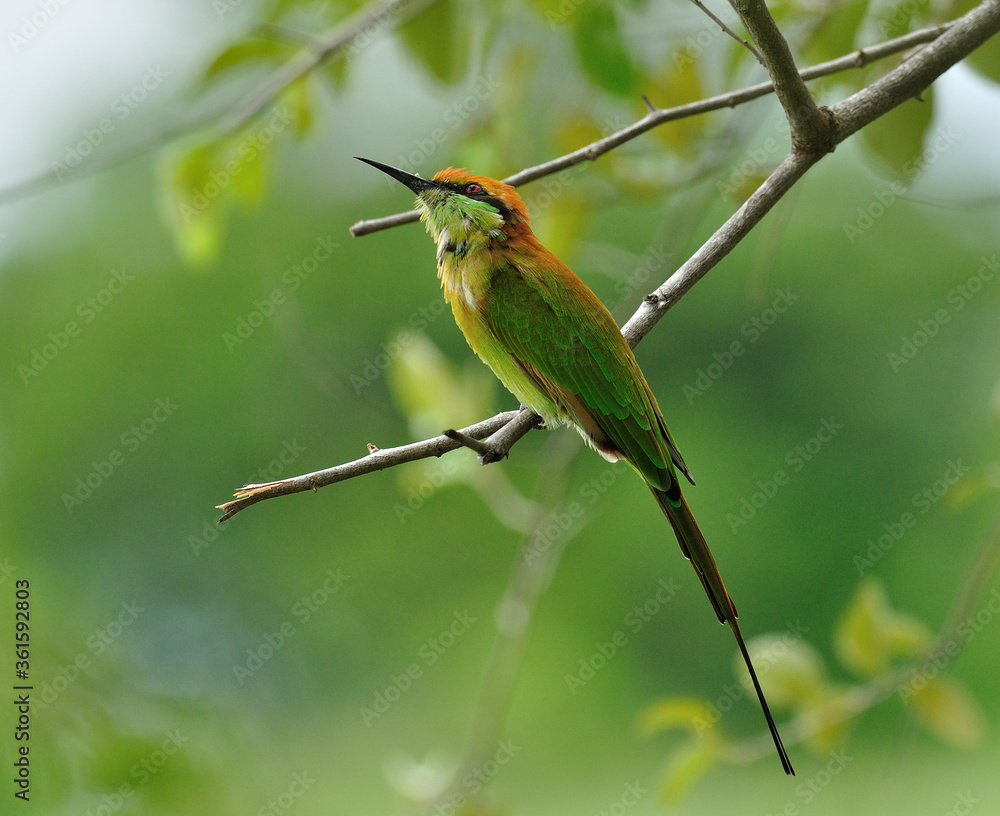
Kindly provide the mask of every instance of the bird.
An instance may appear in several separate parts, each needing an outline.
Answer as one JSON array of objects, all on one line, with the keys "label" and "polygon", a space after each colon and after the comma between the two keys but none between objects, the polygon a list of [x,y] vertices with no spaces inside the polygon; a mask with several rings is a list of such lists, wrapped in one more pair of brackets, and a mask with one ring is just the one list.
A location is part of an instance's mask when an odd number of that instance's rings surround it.
[{"label": "bird", "polygon": [[408,187],[415,195],[420,217],[436,245],[437,273],[446,299],[468,344],[519,401],[540,416],[548,428],[561,424],[575,428],[592,448],[610,462],[626,461],[646,483],[671,526],[684,556],[692,563],[719,620],[730,627],[745,661],[785,774],[795,774],[765,698],[739,626],[737,612],[708,545],[681,490],[679,473],[695,484],[632,351],[607,307],[574,272],[541,244],[532,231],[526,206],[512,185],[450,166],[428,179],[367,158],[355,157]]}]

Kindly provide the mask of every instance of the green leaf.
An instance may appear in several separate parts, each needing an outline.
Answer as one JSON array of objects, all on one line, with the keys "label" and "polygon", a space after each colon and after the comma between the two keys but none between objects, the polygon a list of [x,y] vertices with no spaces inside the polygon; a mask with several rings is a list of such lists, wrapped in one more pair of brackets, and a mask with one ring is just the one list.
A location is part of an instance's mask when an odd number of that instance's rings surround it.
[{"label": "green leaf", "polygon": [[890,39],[904,35],[915,28],[913,22],[922,4],[912,2],[912,0],[902,0],[896,4],[879,8],[874,20],[877,34],[879,41]]},{"label": "green leaf", "polygon": [[913,617],[896,611],[890,605],[883,585],[876,578],[868,578],[861,582],[838,621],[835,631],[834,646],[839,659],[844,666],[861,677],[873,677],[886,672],[895,659],[911,657],[921,652],[931,641],[932,635],[925,625]]},{"label": "green leaf", "polygon": [[639,79],[638,72],[622,38],[613,6],[605,1],[592,0],[580,8],[571,21],[574,25],[573,31],[575,48],[581,64],[588,77],[594,84],[615,95],[626,97],[638,96]]},{"label": "green leaf", "polygon": [[[784,707],[801,706],[816,699],[826,687],[826,671],[822,658],[812,645],[801,639],[792,640],[786,635],[773,634],[756,637],[747,642],[747,648],[755,667],[761,687],[773,707]],[[738,654],[734,656],[734,672],[746,689],[751,687],[751,679],[742,656]]]},{"label": "green leaf", "polygon": [[292,112],[291,129],[295,136],[301,138],[308,134],[312,129],[314,121],[312,97],[309,76],[305,75],[288,86],[281,96],[281,101],[289,106]]},{"label": "green leaf", "polygon": [[879,165],[896,178],[912,184],[923,165],[922,157],[924,140],[933,116],[933,88],[924,92],[924,100],[911,99],[898,106],[863,129],[862,140]]},{"label": "green leaf", "polygon": [[995,83],[1000,83],[1000,38],[994,36],[978,48],[967,58],[967,62],[981,75]]},{"label": "green leaf", "polygon": [[841,686],[827,685],[809,704],[800,714],[806,724],[807,744],[810,749],[820,755],[828,753],[844,743],[853,721],[857,714],[851,700],[844,700],[845,689]]},{"label": "green leaf", "polygon": [[182,258],[192,267],[206,267],[214,261],[221,245],[221,218],[218,196],[209,195],[216,190],[208,187],[213,159],[218,146],[215,142],[201,142],[185,152],[166,159],[163,185],[165,214],[177,249]]},{"label": "green leaf", "polygon": [[910,697],[908,701],[918,719],[925,728],[942,740],[962,748],[972,748],[982,742],[985,729],[983,713],[978,703],[958,681],[948,677],[937,677],[930,680]]},{"label": "green leaf", "polygon": [[[413,432],[419,437],[439,435],[444,427],[459,427],[472,423],[487,413],[494,394],[491,375],[480,365],[461,372],[426,335],[409,328],[401,330],[385,342],[375,358],[376,368],[388,369],[388,383],[394,400],[406,416]],[[442,304],[440,314],[448,308]]]},{"label": "green leaf", "polygon": [[439,0],[400,27],[400,36],[407,50],[436,78],[445,83],[456,83],[463,77],[468,60],[468,45],[469,33],[463,24],[462,8],[458,0]]},{"label": "green leaf", "polygon": [[297,49],[290,44],[272,39],[254,38],[236,43],[222,51],[209,66],[204,73],[203,82],[206,85],[216,80],[225,73],[236,67],[241,67],[254,62],[263,61],[274,63],[282,62],[289,58]]},{"label": "green leaf", "polygon": [[820,18],[804,50],[811,62],[820,62],[839,57],[854,50],[859,29],[868,11],[868,0],[853,0],[836,6]]},{"label": "green leaf", "polygon": [[[648,84],[648,95],[661,109],[682,105],[702,99],[706,94],[701,78],[699,61],[695,59],[675,59],[667,62],[664,70]],[[702,139],[709,118],[704,115],[684,118],[654,129],[653,135],[674,150],[694,156],[699,155],[703,149]]]}]

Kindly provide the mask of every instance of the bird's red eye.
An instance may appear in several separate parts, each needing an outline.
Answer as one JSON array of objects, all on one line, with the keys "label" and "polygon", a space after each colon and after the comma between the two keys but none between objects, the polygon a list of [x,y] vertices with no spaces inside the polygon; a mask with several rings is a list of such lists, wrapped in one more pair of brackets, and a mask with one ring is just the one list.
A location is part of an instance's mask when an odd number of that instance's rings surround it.
[{"label": "bird's red eye", "polygon": [[483,191],[482,187],[477,183],[468,183],[464,189],[465,194],[475,194],[482,193]]}]

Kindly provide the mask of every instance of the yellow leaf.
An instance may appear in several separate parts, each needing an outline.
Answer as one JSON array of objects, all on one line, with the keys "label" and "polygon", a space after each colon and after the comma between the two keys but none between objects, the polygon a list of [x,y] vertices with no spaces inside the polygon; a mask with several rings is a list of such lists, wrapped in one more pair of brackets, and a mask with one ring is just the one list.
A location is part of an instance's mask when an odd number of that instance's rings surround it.
[{"label": "yellow leaf", "polygon": [[921,724],[940,739],[962,748],[971,748],[981,743],[984,735],[984,716],[978,703],[958,681],[948,677],[938,677],[927,681],[925,685],[910,696],[909,703]]},{"label": "yellow leaf", "polygon": [[716,739],[693,740],[672,752],[665,763],[660,790],[661,799],[667,803],[676,803],[690,790],[693,785],[717,763],[721,755],[722,743]]},{"label": "yellow leaf", "polygon": [[696,733],[701,733],[713,727],[714,719],[709,704],[697,698],[673,697],[659,701],[645,709],[639,717],[638,725],[644,736],[650,736],[658,732],[674,728],[689,730]]},{"label": "yellow leaf", "polygon": [[915,618],[895,610],[890,605],[883,585],[876,578],[867,578],[859,585],[841,616],[835,630],[834,646],[839,659],[845,667],[861,677],[874,677],[886,671],[896,659],[911,657],[919,653],[930,643],[932,635],[925,625]]},{"label": "yellow leaf", "polygon": [[[809,643],[801,639],[792,639],[786,633],[755,637],[747,643],[747,648],[755,667],[761,687],[773,707],[793,706],[814,700],[826,686],[825,667],[821,656]],[[734,658],[734,670],[746,689],[752,687],[749,674],[741,655],[737,654]]]}]

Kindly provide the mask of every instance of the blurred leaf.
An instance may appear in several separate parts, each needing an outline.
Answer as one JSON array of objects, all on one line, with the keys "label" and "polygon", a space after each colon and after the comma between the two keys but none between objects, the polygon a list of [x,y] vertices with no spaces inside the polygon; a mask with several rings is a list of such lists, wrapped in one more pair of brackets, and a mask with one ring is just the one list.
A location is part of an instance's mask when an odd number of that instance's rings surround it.
[{"label": "blurred leaf", "polygon": [[323,74],[327,79],[331,81],[332,87],[336,90],[340,90],[344,89],[347,79],[349,60],[341,58],[333,58],[325,62],[323,66]]},{"label": "blurred leaf", "polygon": [[463,23],[461,3],[456,0],[438,0],[401,26],[399,30],[402,41],[407,49],[430,74],[442,82],[450,84],[457,82],[463,77],[468,61],[468,50],[469,33]]},{"label": "blurred leaf", "polygon": [[919,174],[924,140],[933,116],[933,87],[924,92],[923,101],[912,99],[906,101],[863,129],[861,134],[863,142],[882,167],[895,177],[911,184]]},{"label": "blurred leaf", "polygon": [[668,757],[665,763],[661,781],[660,795],[663,802],[670,804],[680,801],[696,782],[704,776],[720,760],[722,744],[719,740],[712,738],[690,741],[674,750]]},{"label": "blurred leaf", "polygon": [[[973,52],[965,61],[983,76],[995,82],[1000,84],[1000,38],[993,36]],[[949,18],[957,17],[966,13],[980,4],[979,0],[958,0],[949,14]]]},{"label": "blurred leaf", "polygon": [[605,0],[592,0],[580,8],[573,20],[574,43],[579,60],[586,74],[594,84],[613,94],[626,97],[638,95],[639,78],[637,70],[622,38],[613,5]]},{"label": "blurred leaf", "polygon": [[253,62],[264,61],[271,63],[283,62],[299,50],[292,44],[268,38],[254,38],[238,42],[222,51],[207,68],[203,76],[203,83],[207,85],[235,67],[241,67]]},{"label": "blurred leaf", "polygon": [[819,19],[804,50],[810,62],[820,62],[839,57],[855,49],[858,31],[868,11],[868,0],[850,0],[833,7]]},{"label": "blurred leaf", "polygon": [[[807,642],[801,639],[790,640],[787,635],[774,635],[757,636],[747,642],[747,648],[755,667],[761,687],[771,704],[774,708],[793,706],[815,700],[826,687],[825,667],[819,653]],[[750,688],[752,682],[742,656],[738,654],[734,657],[734,672],[746,689]]]},{"label": "blurred leaf", "polygon": [[958,681],[952,678],[940,676],[926,682],[924,688],[914,692],[908,701],[921,724],[939,738],[958,747],[971,748],[982,742],[985,728],[983,713],[978,703]]},{"label": "blurred leaf", "polygon": [[592,213],[592,203],[586,200],[577,191],[566,193],[558,175],[557,175],[533,184],[534,191],[526,197],[531,215],[534,221],[534,231],[546,248],[560,258],[569,259],[583,237]]},{"label": "blurred leaf", "polygon": [[[281,96],[281,101],[287,105],[292,112],[291,121],[291,130],[294,135],[301,138],[311,131],[314,123],[313,106],[309,76],[305,75],[287,87]],[[343,59],[335,62],[344,63]]]},{"label": "blurred leaf", "polygon": [[206,267],[216,259],[221,244],[220,190],[217,183],[212,181],[213,161],[217,147],[215,142],[202,142],[186,152],[167,160],[164,189],[167,218],[179,254],[192,267]]},{"label": "blurred leaf", "polygon": [[698,698],[671,697],[657,702],[645,709],[639,717],[638,725],[643,735],[647,737],[659,732],[674,728],[688,730],[699,733],[714,726],[712,710],[707,702]]},{"label": "blurred leaf", "polygon": [[[665,70],[651,80],[647,94],[658,107],[667,108],[698,101],[706,95],[701,79],[698,61],[693,59],[675,59],[665,64]],[[683,118],[654,129],[653,135],[674,150],[696,157],[701,150],[701,140],[709,118],[704,115]]]},{"label": "blurred leaf", "polygon": [[[949,489],[947,499],[950,504],[959,508],[965,507],[985,494],[1000,490],[1000,462],[988,462],[962,477],[956,484]],[[997,393],[1000,398],[1000,388]]]},{"label": "blurred leaf", "polygon": [[909,32],[915,28],[913,21],[922,5],[911,0],[902,0],[895,4],[879,7],[874,17],[877,34],[880,40],[885,40],[901,36]]},{"label": "blurred leaf", "polygon": [[861,582],[849,601],[836,626],[834,644],[838,658],[845,667],[861,677],[874,677],[886,671],[895,659],[912,657],[928,646],[933,636],[925,625],[913,617],[896,611],[890,606],[884,587],[877,579],[870,577]]},{"label": "blurred leaf", "polygon": [[806,730],[811,733],[806,742],[807,746],[818,755],[826,754],[844,744],[856,714],[850,701],[842,699],[845,689],[839,686],[828,685],[800,714],[806,722]]},{"label": "blurred leaf", "polygon": [[382,345],[382,352],[379,357],[385,358],[388,369],[390,390],[394,400],[406,416],[412,431],[417,437],[436,436],[446,427],[461,427],[479,419],[488,412],[493,396],[492,376],[482,366],[460,373],[458,368],[448,360],[426,335],[413,330],[402,330]]}]

